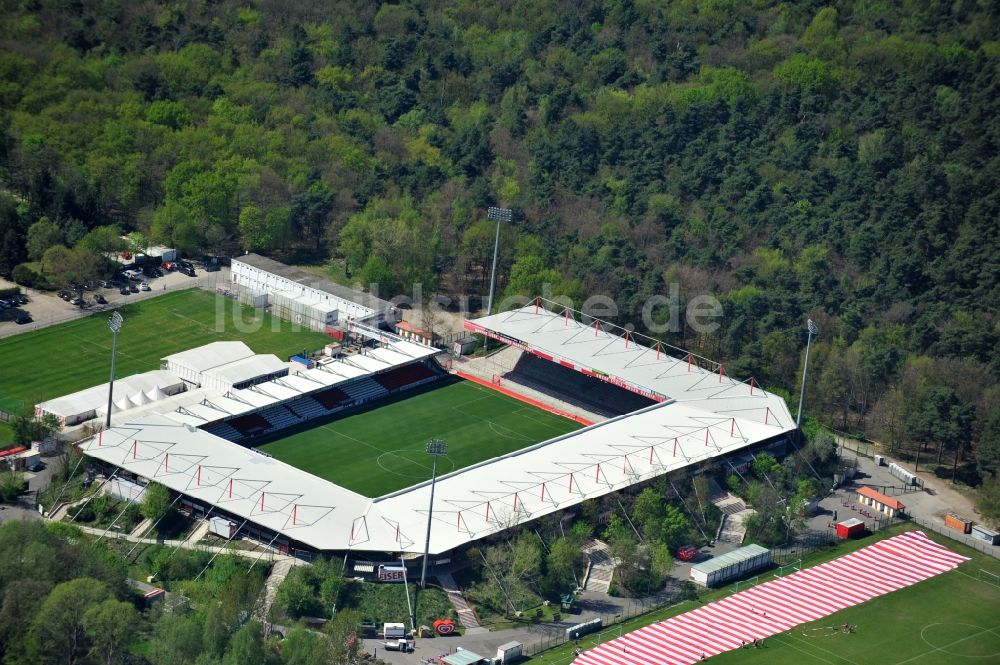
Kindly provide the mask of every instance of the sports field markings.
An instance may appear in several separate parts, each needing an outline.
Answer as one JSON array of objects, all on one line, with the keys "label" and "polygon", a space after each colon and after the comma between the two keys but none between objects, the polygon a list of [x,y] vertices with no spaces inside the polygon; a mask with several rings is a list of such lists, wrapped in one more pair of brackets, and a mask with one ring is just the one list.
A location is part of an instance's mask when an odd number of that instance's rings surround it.
[{"label": "sports field markings", "polygon": [[[501,437],[513,440],[528,442],[533,441],[533,437],[529,437],[518,433],[517,432],[502,425],[500,425],[491,420],[487,420],[489,428],[496,434]],[[506,429],[510,433],[504,433],[496,428]]]},{"label": "sports field markings", "polygon": [[[829,660],[823,657],[813,653],[791,642],[796,638],[790,638],[788,641],[779,639],[779,635],[774,635],[773,637],[767,638],[781,645],[787,646],[805,655],[830,665],[837,665],[837,661]],[[837,657],[837,658],[853,665],[857,665],[852,661],[836,654],[832,654]]]},{"label": "sports field markings", "polygon": [[[977,655],[968,655],[952,653],[948,649],[967,640],[981,636],[987,633],[991,633],[996,636],[1000,636],[996,631],[1000,626],[996,626],[992,628],[983,628],[977,625],[962,623],[944,623],[938,622],[925,625],[921,630],[920,637],[925,642],[932,650],[899,662],[895,665],[900,665],[917,660],[931,653],[940,652],[955,657],[975,659],[984,658],[994,658],[1000,655],[1000,650],[991,654]],[[960,625],[978,629],[980,631],[941,646],[937,646],[933,644],[926,638],[925,633],[928,629],[940,625]]]},{"label": "sports field markings", "polygon": [[390,452],[375,445],[331,428],[328,425],[324,425],[319,428],[330,432],[336,435],[353,441],[377,451],[380,453]]},{"label": "sports field markings", "polygon": [[[431,465],[425,465],[400,453],[419,454],[424,455],[418,451],[403,449],[399,449],[394,451],[388,451],[383,453],[376,458],[377,465],[384,471],[403,478],[421,481],[428,479],[432,471]],[[382,460],[390,456],[395,457],[404,461],[426,472],[420,475],[403,473],[395,469],[389,468]],[[438,472],[442,475],[453,472],[456,467],[455,462],[446,456],[442,456],[440,459],[447,462],[452,466],[449,470],[442,469]]]}]

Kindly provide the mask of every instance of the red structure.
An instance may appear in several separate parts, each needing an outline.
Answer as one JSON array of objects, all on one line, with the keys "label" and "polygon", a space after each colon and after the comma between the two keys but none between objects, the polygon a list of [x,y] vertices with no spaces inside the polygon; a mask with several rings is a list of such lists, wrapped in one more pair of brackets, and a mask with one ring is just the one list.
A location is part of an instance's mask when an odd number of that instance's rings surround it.
[{"label": "red structure", "polygon": [[857,518],[851,518],[836,524],[836,534],[838,538],[845,539],[849,539],[859,537],[864,535],[866,529],[865,522]]}]

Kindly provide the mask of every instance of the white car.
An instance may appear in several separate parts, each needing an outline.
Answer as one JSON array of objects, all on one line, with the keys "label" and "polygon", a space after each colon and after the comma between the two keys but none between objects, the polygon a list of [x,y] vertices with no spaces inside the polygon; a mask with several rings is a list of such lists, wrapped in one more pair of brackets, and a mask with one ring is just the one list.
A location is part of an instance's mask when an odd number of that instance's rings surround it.
[{"label": "white car", "polygon": [[140,286],[140,290],[143,291],[150,291],[151,289],[150,285],[146,282],[142,282]]}]

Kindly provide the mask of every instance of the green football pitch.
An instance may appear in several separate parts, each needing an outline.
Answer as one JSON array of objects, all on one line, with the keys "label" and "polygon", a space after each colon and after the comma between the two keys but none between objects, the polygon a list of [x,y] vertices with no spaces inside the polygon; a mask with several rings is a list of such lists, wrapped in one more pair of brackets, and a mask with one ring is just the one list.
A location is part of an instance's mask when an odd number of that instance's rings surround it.
[{"label": "green football pitch", "polygon": [[[707,659],[708,663],[774,665],[942,665],[1000,662],[1000,561],[926,529],[927,536],[953,550],[972,559],[954,570],[839,612],[764,640],[764,649],[738,649]],[[843,543],[834,550],[815,555],[804,565],[814,565],[843,555],[880,539],[922,527],[907,521],[864,539]],[[657,621],[681,614],[732,592],[731,586],[707,594],[697,603],[688,602],[626,622],[622,628],[625,633]],[[572,643],[534,655],[530,663],[568,665],[574,660]],[[620,629],[616,626],[581,640],[581,646],[584,650],[618,637]],[[847,635],[840,629],[846,622],[857,628]]]},{"label": "green football pitch", "polygon": [[425,445],[430,438],[445,439],[449,453],[438,461],[438,474],[444,474],[496,456],[508,453],[580,428],[578,423],[547,412],[468,381],[456,380],[382,406],[315,427],[261,447],[264,451],[289,464],[366,496],[375,497],[430,479],[431,459],[425,452]]},{"label": "green football pitch", "polygon": [[[118,377],[157,369],[165,356],[215,341],[242,340],[258,353],[272,353],[283,358],[306,349],[316,349],[330,341],[324,334],[294,328],[292,324],[201,289],[191,289],[171,293],[119,308],[125,320],[118,339],[116,373]],[[103,313],[21,334],[0,340],[0,408],[13,411],[19,404],[32,404],[107,382],[109,375],[112,337],[107,325],[108,313]]]}]

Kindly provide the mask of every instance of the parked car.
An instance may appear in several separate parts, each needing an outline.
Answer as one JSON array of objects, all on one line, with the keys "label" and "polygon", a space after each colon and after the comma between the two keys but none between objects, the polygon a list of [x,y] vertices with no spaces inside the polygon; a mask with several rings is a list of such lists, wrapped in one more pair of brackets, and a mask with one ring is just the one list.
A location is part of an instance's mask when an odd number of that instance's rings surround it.
[{"label": "parked car", "polygon": [[131,293],[137,293],[139,292],[139,288],[137,284],[135,282],[131,282],[129,285],[129,289]]},{"label": "parked car", "polygon": [[45,468],[43,463],[39,460],[34,460],[25,467],[28,472],[37,473]]},{"label": "parked car", "polygon": [[96,303],[101,304],[107,304],[107,300],[106,299],[103,295],[99,294],[95,294],[94,299]]},{"label": "parked car", "polygon": [[72,292],[65,290],[61,290],[56,294],[65,301],[69,301],[73,297]]},{"label": "parked car", "polygon": [[169,272],[175,269],[175,265],[174,262],[166,261],[162,263],[161,267],[164,271]]},{"label": "parked car", "polygon": [[678,548],[678,558],[682,561],[688,562],[693,560],[698,557],[699,552],[698,548],[693,545],[685,545]]},{"label": "parked car", "polygon": [[191,277],[196,277],[196,272],[193,266],[189,264],[185,265],[179,265],[178,270],[180,272]]},{"label": "parked car", "polygon": [[150,285],[146,282],[142,282],[139,288],[143,291],[150,291],[151,289]]},{"label": "parked car", "polygon": [[129,295],[130,291],[129,287],[127,286],[124,286],[120,287],[119,292],[122,295]]},{"label": "parked car", "polygon": [[27,324],[32,322],[31,316],[27,314],[20,314],[15,320],[15,324],[22,325]]},{"label": "parked car", "polygon": [[22,294],[16,294],[11,298],[16,304],[21,305],[25,305],[29,303],[29,299],[26,295]]},{"label": "parked car", "polygon": [[78,297],[74,297],[69,301],[71,305],[78,306],[83,306],[85,301],[82,298]]},{"label": "parked car", "polygon": [[123,273],[127,278],[132,279],[136,279],[141,278],[142,274],[141,270],[133,269],[128,269],[123,271]]},{"label": "parked car", "polygon": [[4,299],[0,299],[0,309],[8,309],[12,307],[13,305],[12,303]]}]

